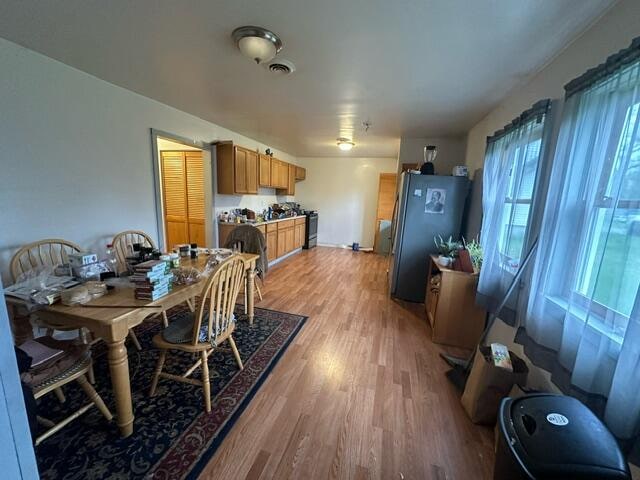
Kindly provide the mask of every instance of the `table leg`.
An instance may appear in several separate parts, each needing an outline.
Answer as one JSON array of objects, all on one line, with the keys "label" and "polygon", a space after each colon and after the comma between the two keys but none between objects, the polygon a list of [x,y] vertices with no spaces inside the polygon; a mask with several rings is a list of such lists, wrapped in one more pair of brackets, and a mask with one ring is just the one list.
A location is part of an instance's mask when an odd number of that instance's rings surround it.
[{"label": "table leg", "polygon": [[116,406],[116,422],[123,437],[127,437],[133,433],[133,424],[134,418],[132,406],[131,391],[127,351],[125,345],[125,338],[108,342],[108,360]]},{"label": "table leg", "polygon": [[253,323],[254,317],[254,302],[255,280],[255,270],[252,265],[247,271],[247,284],[246,288],[247,292],[247,304],[248,316],[250,325],[254,324]]},{"label": "table leg", "polygon": [[18,305],[12,305],[9,309],[10,323],[15,345],[20,345],[26,341],[33,338],[33,328],[30,319],[29,313],[23,310]]}]

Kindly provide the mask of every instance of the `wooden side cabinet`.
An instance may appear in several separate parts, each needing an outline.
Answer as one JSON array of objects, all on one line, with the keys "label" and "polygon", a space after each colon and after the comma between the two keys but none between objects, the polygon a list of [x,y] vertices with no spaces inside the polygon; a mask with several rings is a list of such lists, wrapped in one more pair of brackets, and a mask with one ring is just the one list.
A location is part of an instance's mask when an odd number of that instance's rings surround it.
[{"label": "wooden side cabinet", "polygon": [[486,312],[475,304],[478,275],[454,270],[439,265],[436,260],[437,256],[431,256],[425,299],[425,306],[427,317],[432,329],[432,341],[436,343],[468,349],[475,348],[485,327]]},{"label": "wooden side cabinet", "polygon": [[301,181],[306,179],[306,169],[302,167],[296,166],[295,171],[295,181]]},{"label": "wooden side cabinet", "polygon": [[234,146],[232,142],[222,142],[216,145],[217,185],[219,194],[257,194],[258,190],[258,153],[239,146]]}]

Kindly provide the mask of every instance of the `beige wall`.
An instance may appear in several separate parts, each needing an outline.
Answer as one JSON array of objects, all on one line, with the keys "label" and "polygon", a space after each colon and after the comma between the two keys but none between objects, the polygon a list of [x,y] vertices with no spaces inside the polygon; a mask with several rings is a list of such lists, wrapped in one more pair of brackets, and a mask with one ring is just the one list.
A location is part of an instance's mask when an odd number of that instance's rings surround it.
[{"label": "beige wall", "polygon": [[470,173],[482,167],[486,143],[486,137],[501,128],[537,101],[545,98],[560,99],[564,96],[564,85],[587,70],[605,61],[608,56],[630,45],[632,39],[640,35],[640,0],[621,0],[591,27],[558,55],[527,83],[514,90],[492,111],[469,131],[467,138],[466,160]]},{"label": "beige wall", "polygon": [[[116,86],[0,38],[0,173],[0,226],[0,272],[6,282],[9,259],[22,244],[45,238],[65,238],[91,250],[102,251],[115,233],[127,229],[142,229],[157,239],[158,226],[156,219],[151,127],[200,142],[231,140],[248,148],[264,151],[266,145],[171,107]],[[276,199],[271,189],[260,196],[236,196],[214,195],[214,207],[251,206]],[[276,150],[275,156],[295,164],[296,158]]]},{"label": "beige wall", "polygon": [[397,158],[374,158],[322,157],[318,158],[300,157],[297,162],[306,168],[306,180],[296,183],[296,201],[306,208],[319,211],[318,235],[318,243],[328,245],[347,245],[357,242],[364,248],[373,246],[379,174],[396,172]]}]

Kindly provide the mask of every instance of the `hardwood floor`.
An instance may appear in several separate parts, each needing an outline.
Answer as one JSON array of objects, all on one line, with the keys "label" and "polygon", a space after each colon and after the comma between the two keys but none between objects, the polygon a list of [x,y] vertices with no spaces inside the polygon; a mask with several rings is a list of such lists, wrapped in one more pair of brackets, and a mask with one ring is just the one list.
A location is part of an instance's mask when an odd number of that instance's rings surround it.
[{"label": "hardwood floor", "polygon": [[270,270],[263,291],[265,299],[256,306],[308,315],[308,321],[226,438],[200,477],[205,479],[326,478],[357,479],[491,479],[493,460],[493,429],[472,425],[461,406],[458,393],[445,377],[446,366],[438,355],[442,348],[429,341],[430,334],[422,305],[404,304],[390,300],[387,291],[386,258],[373,254],[318,247],[289,258]]}]

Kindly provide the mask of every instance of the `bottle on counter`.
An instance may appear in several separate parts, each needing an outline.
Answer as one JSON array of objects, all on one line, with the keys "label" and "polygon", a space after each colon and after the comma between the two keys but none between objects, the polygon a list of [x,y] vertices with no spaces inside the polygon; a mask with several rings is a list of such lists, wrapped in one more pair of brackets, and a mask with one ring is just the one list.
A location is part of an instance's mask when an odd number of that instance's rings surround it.
[{"label": "bottle on counter", "polygon": [[198,247],[196,243],[191,243],[190,246],[190,255],[191,259],[196,259],[198,256]]}]

